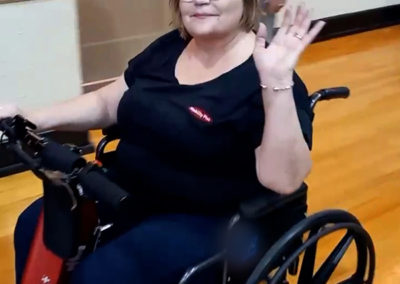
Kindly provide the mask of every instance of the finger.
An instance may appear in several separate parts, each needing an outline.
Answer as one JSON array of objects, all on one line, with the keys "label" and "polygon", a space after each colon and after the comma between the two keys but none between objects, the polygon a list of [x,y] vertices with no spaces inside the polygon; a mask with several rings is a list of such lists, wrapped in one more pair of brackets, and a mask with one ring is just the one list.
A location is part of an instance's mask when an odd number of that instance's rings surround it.
[{"label": "finger", "polygon": [[268,35],[267,29],[264,23],[260,23],[256,36],[256,47],[260,47],[265,48],[266,38],[267,40],[267,33]]},{"label": "finger", "polygon": [[304,13],[304,3],[301,3],[303,4],[297,6],[294,22],[294,26],[300,27],[303,19]]},{"label": "finger", "polygon": [[310,10],[308,9],[304,6],[303,8],[302,15],[300,23],[300,28],[304,27],[305,22],[310,18]]},{"label": "finger", "polygon": [[305,12],[304,3],[301,3],[303,4],[297,6],[296,13],[293,24],[290,28],[287,33],[289,34],[293,34],[298,33],[301,28],[301,27],[304,17]]},{"label": "finger", "polygon": [[317,24],[315,24],[313,28],[309,31],[304,38],[303,43],[304,41],[305,46],[309,45],[316,37],[320,32],[326,24],[326,22],[322,21],[318,21]]},{"label": "finger", "polygon": [[292,8],[290,5],[285,12],[284,17],[282,24],[282,28],[285,33],[287,33],[288,29],[291,27],[292,23]]},{"label": "finger", "polygon": [[305,16],[297,32],[302,35],[306,35],[309,31],[312,21],[311,17],[310,12],[308,9],[305,13]]},{"label": "finger", "polygon": [[281,28],[278,31],[275,37],[278,38],[282,37],[283,35],[287,33],[288,29],[290,28],[291,22],[291,7],[288,7],[285,11]]}]

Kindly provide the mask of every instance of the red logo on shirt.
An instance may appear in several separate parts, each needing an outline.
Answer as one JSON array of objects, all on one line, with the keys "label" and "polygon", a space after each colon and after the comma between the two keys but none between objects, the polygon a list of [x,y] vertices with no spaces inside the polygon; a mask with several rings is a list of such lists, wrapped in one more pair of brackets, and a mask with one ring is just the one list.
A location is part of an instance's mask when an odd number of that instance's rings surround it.
[{"label": "red logo on shirt", "polygon": [[213,121],[210,115],[204,110],[198,107],[190,106],[189,109],[192,115],[193,115],[200,120],[205,122],[210,123]]}]

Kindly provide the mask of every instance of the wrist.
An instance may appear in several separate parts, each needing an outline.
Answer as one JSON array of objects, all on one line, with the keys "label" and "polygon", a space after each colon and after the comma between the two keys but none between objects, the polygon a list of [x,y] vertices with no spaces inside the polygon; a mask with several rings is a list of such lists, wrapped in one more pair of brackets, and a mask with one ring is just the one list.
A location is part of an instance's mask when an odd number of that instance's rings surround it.
[{"label": "wrist", "polygon": [[264,108],[266,111],[266,115],[268,110],[269,113],[271,107],[274,108],[280,109],[282,111],[283,109],[287,109],[288,107],[292,102],[293,98],[293,92],[291,88],[289,89],[278,91],[274,91],[271,89],[262,89],[262,93],[261,91],[263,102]]},{"label": "wrist", "polygon": [[260,84],[271,87],[280,87],[289,85],[293,83],[293,72],[292,74],[276,75],[278,74],[267,76],[260,76]]},{"label": "wrist", "polygon": [[276,92],[282,91],[289,90],[294,86],[293,78],[292,76],[288,76],[286,77],[278,77],[280,78],[274,77],[270,77],[263,79],[262,77],[260,80],[260,85],[263,89],[270,90]]},{"label": "wrist", "polygon": [[261,83],[260,86],[263,90],[269,90],[275,92],[280,92],[285,91],[292,90],[293,85],[294,87],[294,83],[293,81],[289,83],[288,83],[285,85],[265,85]]}]

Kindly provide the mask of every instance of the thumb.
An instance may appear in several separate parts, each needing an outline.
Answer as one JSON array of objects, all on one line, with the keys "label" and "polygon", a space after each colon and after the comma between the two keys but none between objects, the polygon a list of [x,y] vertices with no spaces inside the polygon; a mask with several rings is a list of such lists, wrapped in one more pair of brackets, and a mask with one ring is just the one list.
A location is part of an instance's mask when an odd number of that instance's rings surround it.
[{"label": "thumb", "polygon": [[264,23],[260,23],[257,33],[256,38],[256,48],[265,48],[265,46],[267,35],[267,29]]}]

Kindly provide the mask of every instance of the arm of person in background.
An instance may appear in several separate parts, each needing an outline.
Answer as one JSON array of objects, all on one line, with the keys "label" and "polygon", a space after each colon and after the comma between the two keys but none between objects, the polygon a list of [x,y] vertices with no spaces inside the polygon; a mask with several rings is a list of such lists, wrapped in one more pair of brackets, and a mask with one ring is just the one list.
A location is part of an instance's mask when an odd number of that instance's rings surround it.
[{"label": "arm of person in background", "polygon": [[85,131],[91,129],[105,128],[116,123],[117,119],[117,107],[122,96],[128,88],[125,82],[124,76],[120,76],[116,81],[96,91],[85,94],[55,105],[33,111],[19,109],[18,106],[10,104],[6,105],[0,105],[0,119],[7,117],[12,117],[18,114],[23,116],[38,126],[38,131],[49,130],[47,129],[74,131]]},{"label": "arm of person in background", "polygon": [[286,2],[286,0],[264,0],[266,1],[261,1],[261,8],[264,13],[261,17],[261,22],[262,22],[267,26],[267,30],[269,31],[267,35],[267,41],[269,44],[272,40],[275,34],[276,29],[275,26],[275,15],[285,6]]},{"label": "arm of person in background", "polygon": [[311,169],[311,163],[310,152],[303,135],[298,117],[293,94],[293,72],[300,56],[305,49],[314,39],[326,23],[320,21],[309,31],[311,20],[309,13],[302,5],[297,8],[295,19],[292,24],[292,12],[289,8],[285,13],[283,24],[275,37],[266,49],[265,44],[267,30],[265,25],[260,25],[253,55],[263,89],[262,94],[265,113],[265,123],[261,145],[255,150],[257,176],[261,184],[270,189],[282,194],[290,194],[299,188]]},{"label": "arm of person in background", "polygon": [[267,13],[272,15],[277,13],[285,6],[286,2],[286,0],[267,0],[266,3],[266,11]]}]

